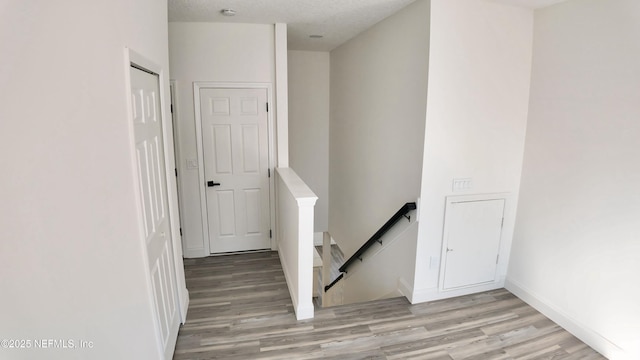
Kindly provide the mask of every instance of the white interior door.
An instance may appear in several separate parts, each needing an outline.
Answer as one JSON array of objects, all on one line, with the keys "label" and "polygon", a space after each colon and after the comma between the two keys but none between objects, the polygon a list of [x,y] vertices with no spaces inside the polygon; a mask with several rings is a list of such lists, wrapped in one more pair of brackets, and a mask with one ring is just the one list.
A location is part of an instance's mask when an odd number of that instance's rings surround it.
[{"label": "white interior door", "polygon": [[210,249],[210,253],[219,253],[263,249],[270,248],[269,174],[267,89],[257,89],[201,88],[200,93],[200,110],[202,129],[203,156]]},{"label": "white interior door", "polygon": [[158,76],[131,67],[131,82],[132,106],[135,136],[135,141],[144,227],[144,233],[153,293],[159,338],[166,359],[172,359],[180,323],[178,308],[175,273],[173,266],[171,234],[168,212],[166,174],[163,146],[163,136]]},{"label": "white interior door", "polygon": [[502,228],[505,199],[493,199],[489,200],[452,202],[446,208],[445,233],[443,244],[444,263],[442,283],[442,289],[452,289],[492,282],[495,281]]}]

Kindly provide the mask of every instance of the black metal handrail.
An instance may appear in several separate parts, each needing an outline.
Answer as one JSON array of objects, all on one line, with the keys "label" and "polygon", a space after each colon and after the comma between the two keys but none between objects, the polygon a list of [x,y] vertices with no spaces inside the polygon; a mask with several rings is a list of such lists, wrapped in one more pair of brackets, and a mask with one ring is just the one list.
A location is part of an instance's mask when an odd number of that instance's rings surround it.
[{"label": "black metal handrail", "polygon": [[339,269],[341,273],[337,278],[324,288],[325,292],[329,290],[333,286],[340,280],[341,280],[349,267],[357,260],[363,261],[362,256],[371,246],[377,242],[382,244],[382,236],[390,230],[400,219],[404,217],[410,220],[411,219],[407,215],[410,211],[415,210],[417,207],[415,202],[411,202],[404,205],[362,246],[348,259],[345,262]]}]

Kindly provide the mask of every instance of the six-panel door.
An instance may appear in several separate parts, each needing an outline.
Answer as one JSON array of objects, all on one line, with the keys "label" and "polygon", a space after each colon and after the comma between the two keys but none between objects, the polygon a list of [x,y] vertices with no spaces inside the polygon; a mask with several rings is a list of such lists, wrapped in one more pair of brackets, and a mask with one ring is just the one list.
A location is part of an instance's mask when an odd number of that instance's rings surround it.
[{"label": "six-panel door", "polygon": [[158,76],[131,67],[131,92],[138,176],[145,242],[155,306],[155,312],[162,349],[166,359],[170,359],[173,354],[180,322],[178,310],[175,271],[173,267],[172,247],[167,198],[167,192],[162,123],[159,92]]},{"label": "six-panel door", "polygon": [[200,106],[206,197],[209,232],[210,252],[217,253],[263,249],[270,248],[269,230],[270,220],[269,208],[268,145],[268,128],[267,93],[266,89],[243,89],[201,88],[200,93]]}]

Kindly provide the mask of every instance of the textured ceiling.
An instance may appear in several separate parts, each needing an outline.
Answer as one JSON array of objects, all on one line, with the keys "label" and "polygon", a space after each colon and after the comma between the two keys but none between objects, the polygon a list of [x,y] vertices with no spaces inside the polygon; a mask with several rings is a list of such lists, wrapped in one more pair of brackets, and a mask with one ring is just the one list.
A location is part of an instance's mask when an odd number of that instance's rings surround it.
[{"label": "textured ceiling", "polygon": [[[169,22],[226,22],[267,24],[280,23],[288,23],[288,48],[294,50],[330,51],[380,21],[416,0],[168,0]],[[540,8],[567,0],[488,0],[497,2],[532,8]],[[228,8],[235,10],[237,14],[233,17],[222,16],[219,10]],[[323,35],[323,39],[311,39],[309,35]]]},{"label": "textured ceiling", "polygon": [[[343,43],[414,1],[415,0],[169,0],[169,21],[260,23],[266,24],[275,23],[288,23],[288,44],[290,50],[305,50],[328,51]],[[220,9],[230,8],[235,10],[237,14],[233,17],[225,17],[220,14]],[[309,35],[324,35],[323,39],[310,39]]]}]

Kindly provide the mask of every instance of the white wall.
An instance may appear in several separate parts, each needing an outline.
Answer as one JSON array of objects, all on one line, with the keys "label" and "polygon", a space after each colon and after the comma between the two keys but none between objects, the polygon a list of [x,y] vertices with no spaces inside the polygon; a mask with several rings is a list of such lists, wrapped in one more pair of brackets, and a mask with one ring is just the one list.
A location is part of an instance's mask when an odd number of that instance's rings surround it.
[{"label": "white wall", "polygon": [[275,44],[274,25],[211,23],[171,23],[169,25],[169,54],[171,66],[171,78],[176,80],[177,110],[179,158],[180,193],[183,210],[183,248],[185,257],[197,257],[208,256],[208,239],[204,239],[200,198],[200,187],[198,169],[187,168],[187,160],[191,159],[196,160],[201,155],[197,153],[193,89],[193,81],[243,82],[275,83]]},{"label": "white wall", "polygon": [[611,359],[640,359],[640,288],[637,283],[640,272],[640,178],[640,106],[640,28],[638,24],[640,2],[633,0],[575,0],[535,12],[533,69],[529,117],[519,206],[508,278],[508,288],[533,304]]},{"label": "white wall", "polygon": [[[527,116],[532,46],[533,14],[531,10],[480,0],[431,0],[431,28],[427,117],[421,190],[421,200],[414,289],[412,302],[424,301],[437,296],[438,277],[446,196],[453,195],[452,178],[472,178],[472,188],[454,194],[511,193],[516,203],[519,187]],[[504,278],[515,216],[515,203],[507,206],[498,274]]]},{"label": "white wall", "polygon": [[323,232],[328,230],[329,173],[329,93],[330,59],[328,52],[297,51],[288,51],[289,77],[289,154],[290,166],[297,173],[319,198],[315,207],[315,218],[314,222],[315,232]]},{"label": "white wall", "polygon": [[[159,359],[160,355],[156,342],[149,283],[146,276],[135,195],[136,184],[130,149],[133,134],[129,132],[126,90],[129,85],[125,80],[129,69],[124,60],[125,47],[129,47],[168,70],[166,2],[146,0],[120,0],[93,2],[70,0],[63,2],[8,0],[0,4],[0,100],[0,162],[3,172],[0,182],[0,227],[2,231],[0,246],[0,319],[0,339],[67,339],[93,341],[93,349],[0,349],[0,358],[21,359]],[[161,85],[168,95],[169,86],[167,77]]]},{"label": "white wall", "polygon": [[277,118],[275,135],[276,141],[276,156],[277,160],[275,166],[280,167],[289,167],[289,151],[288,138],[289,140],[288,117],[289,107],[288,103],[289,99],[288,86],[288,29],[286,23],[276,23],[274,26],[275,46],[275,54],[276,102],[275,111]]},{"label": "white wall", "polygon": [[350,256],[406,202],[414,201],[419,197],[424,134],[429,44],[429,1],[420,0],[395,14],[331,52],[330,99],[331,103],[329,167],[329,231],[346,255]]},{"label": "white wall", "polygon": [[413,275],[414,265],[411,259],[407,260],[407,254],[414,252],[418,226],[415,217],[415,212],[410,212],[411,223],[403,218],[387,233],[381,238],[382,244],[375,244],[364,253],[362,262],[356,261],[348,270],[347,274],[342,280],[343,304],[347,304],[406,295],[407,279],[411,279]]}]

